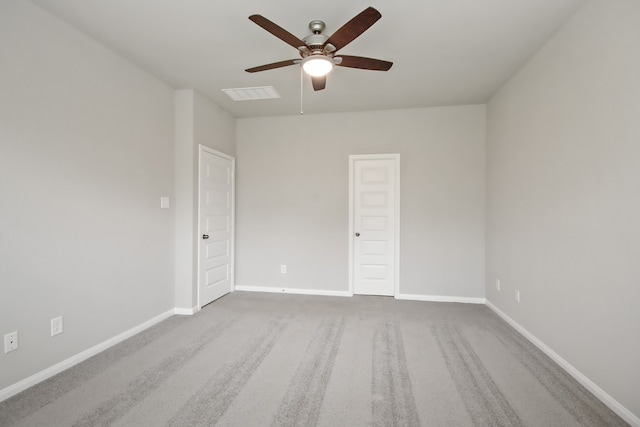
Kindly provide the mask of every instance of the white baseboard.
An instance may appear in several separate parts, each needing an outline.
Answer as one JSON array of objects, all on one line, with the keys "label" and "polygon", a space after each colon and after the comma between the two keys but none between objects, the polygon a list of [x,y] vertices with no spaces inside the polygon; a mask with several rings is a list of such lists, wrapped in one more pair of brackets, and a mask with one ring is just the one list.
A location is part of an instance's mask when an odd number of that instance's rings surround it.
[{"label": "white baseboard", "polygon": [[563,358],[522,326],[499,309],[487,299],[486,305],[499,316],[513,327],[520,333],[565,370],[613,411],[634,427],[640,427],[640,418],[634,414],[602,389]]},{"label": "white baseboard", "polygon": [[316,290],[289,288],[263,287],[265,286],[236,286],[235,289],[237,291],[260,292],[277,293],[298,294],[308,295],[329,296],[334,296],[349,297],[353,295],[347,291],[338,291]]},{"label": "white baseboard", "polygon": [[27,378],[0,390],[0,402],[5,400],[23,391],[28,388],[37,384],[105,350],[162,321],[173,315],[175,310],[171,309],[122,333],[64,360]]},{"label": "white baseboard", "polygon": [[192,315],[198,312],[200,308],[196,306],[195,307],[189,308],[180,308],[176,307],[174,310],[174,314],[179,315]]},{"label": "white baseboard", "polygon": [[421,295],[405,294],[399,294],[394,298],[401,300],[412,300],[416,301],[437,302],[469,303],[470,304],[485,304],[485,298],[464,297],[448,296]]}]

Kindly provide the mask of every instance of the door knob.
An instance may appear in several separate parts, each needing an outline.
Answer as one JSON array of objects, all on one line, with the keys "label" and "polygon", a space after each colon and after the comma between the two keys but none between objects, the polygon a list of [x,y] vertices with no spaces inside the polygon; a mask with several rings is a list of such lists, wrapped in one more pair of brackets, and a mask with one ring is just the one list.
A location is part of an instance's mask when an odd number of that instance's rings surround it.
[{"label": "door knob", "polygon": [[209,235],[205,234],[203,234],[202,238],[206,240],[207,239],[209,239]]},{"label": "door knob", "polygon": [[360,236],[360,233],[356,232],[358,233],[355,233],[355,236],[358,237]]}]

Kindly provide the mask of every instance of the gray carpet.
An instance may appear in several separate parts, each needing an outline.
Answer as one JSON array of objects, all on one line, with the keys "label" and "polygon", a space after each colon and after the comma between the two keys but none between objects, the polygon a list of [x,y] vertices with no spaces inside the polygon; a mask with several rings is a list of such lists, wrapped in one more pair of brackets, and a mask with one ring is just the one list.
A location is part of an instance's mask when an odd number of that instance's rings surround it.
[{"label": "gray carpet", "polygon": [[236,292],[220,299],[193,316],[175,316],[42,383],[0,403],[0,426],[421,426],[621,426],[628,425],[553,362],[486,307],[479,305],[398,301],[391,298],[358,296],[350,298],[265,294]]}]

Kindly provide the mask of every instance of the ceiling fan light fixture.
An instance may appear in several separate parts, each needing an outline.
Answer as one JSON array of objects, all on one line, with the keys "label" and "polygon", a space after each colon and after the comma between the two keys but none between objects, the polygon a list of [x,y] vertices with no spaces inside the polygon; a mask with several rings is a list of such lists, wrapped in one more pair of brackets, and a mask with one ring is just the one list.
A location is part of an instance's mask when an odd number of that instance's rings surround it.
[{"label": "ceiling fan light fixture", "polygon": [[321,77],[327,75],[333,68],[334,64],[332,60],[325,56],[321,55],[313,55],[307,57],[302,60],[302,66],[304,71],[308,74],[314,77]]}]

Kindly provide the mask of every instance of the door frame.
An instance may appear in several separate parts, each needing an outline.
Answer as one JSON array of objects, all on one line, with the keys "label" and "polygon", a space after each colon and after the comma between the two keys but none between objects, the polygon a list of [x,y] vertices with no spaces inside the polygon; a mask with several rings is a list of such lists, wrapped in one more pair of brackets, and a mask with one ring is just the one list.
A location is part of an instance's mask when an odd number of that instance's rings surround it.
[{"label": "door frame", "polygon": [[235,288],[235,157],[223,153],[206,146],[199,143],[198,160],[197,209],[197,232],[196,236],[197,254],[196,272],[197,294],[197,303],[198,309],[202,308],[200,295],[201,293],[201,283],[200,270],[201,264],[201,247],[200,236],[203,234],[201,228],[201,159],[203,152],[205,152],[231,161],[231,201],[230,236],[230,246],[229,250],[230,260],[230,292],[234,292]]},{"label": "door frame", "polygon": [[349,244],[349,292],[350,296],[354,296],[354,246],[355,220],[354,216],[355,212],[354,195],[355,197],[355,181],[354,177],[355,167],[355,162],[359,160],[392,160],[395,162],[394,191],[394,213],[395,217],[394,226],[394,245],[395,249],[394,254],[394,298],[397,298],[399,294],[400,248],[400,154],[377,154],[349,155],[349,227],[349,236],[348,240]]}]

